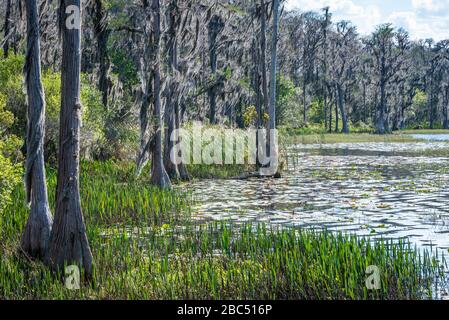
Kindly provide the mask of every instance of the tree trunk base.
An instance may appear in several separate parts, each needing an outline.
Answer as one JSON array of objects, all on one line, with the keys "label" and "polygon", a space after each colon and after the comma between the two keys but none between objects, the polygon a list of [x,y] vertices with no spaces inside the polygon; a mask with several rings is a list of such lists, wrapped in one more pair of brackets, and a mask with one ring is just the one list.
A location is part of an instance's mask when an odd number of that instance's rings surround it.
[{"label": "tree trunk base", "polygon": [[165,169],[162,164],[159,166],[157,166],[153,168],[151,178],[151,183],[154,185],[159,187],[163,189],[171,189],[172,185],[169,177]]},{"label": "tree trunk base", "polygon": [[31,212],[29,218],[22,235],[21,244],[21,249],[29,256],[36,259],[45,259],[48,252],[48,248],[52,225],[52,220],[50,210],[47,206],[41,206]]},{"label": "tree trunk base", "polygon": [[181,181],[187,182],[192,180],[191,177],[188,172],[186,165],[183,163],[181,163],[178,167]]},{"label": "tree trunk base", "polygon": [[64,273],[64,268],[71,265],[75,265],[83,269],[85,278],[88,280],[92,278],[93,266],[93,259],[90,247],[88,241],[85,229],[84,224],[79,218],[80,216],[72,214],[70,216],[64,213],[59,222],[55,220],[49,246],[49,252],[47,262],[53,271]]}]

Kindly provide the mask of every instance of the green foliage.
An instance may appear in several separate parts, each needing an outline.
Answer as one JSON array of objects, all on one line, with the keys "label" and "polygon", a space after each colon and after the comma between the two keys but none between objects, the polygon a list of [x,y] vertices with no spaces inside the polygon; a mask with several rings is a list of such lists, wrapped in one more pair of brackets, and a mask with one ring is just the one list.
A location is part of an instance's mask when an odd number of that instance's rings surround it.
[{"label": "green foliage", "polygon": [[[101,102],[101,94],[92,84],[86,75],[82,75],[81,93],[82,111],[81,146],[81,151],[84,156],[91,156],[94,151],[96,146],[102,141],[104,134],[104,127],[106,115],[106,111]],[[47,70],[43,75],[42,80],[45,92],[46,102],[46,139],[45,144],[47,147],[47,157],[50,158],[56,155],[59,133],[60,108],[61,102],[60,94],[61,90],[61,78],[60,74]]]},{"label": "green foliage", "polygon": [[350,124],[351,132],[356,133],[374,133],[374,130],[372,126],[363,122],[364,121],[360,121],[358,122]]},{"label": "green foliage", "polygon": [[309,107],[308,114],[308,119],[310,123],[317,124],[321,124],[323,123],[324,115],[324,101],[322,97],[314,97]]},{"label": "green foliage", "polygon": [[117,74],[120,80],[126,87],[130,87],[137,84],[139,80],[138,77],[137,67],[127,54],[122,50],[117,50],[115,49],[110,51],[110,55],[111,61],[113,65],[112,70],[115,74]]},{"label": "green foliage", "polygon": [[427,102],[427,94],[422,90],[417,89],[415,96],[413,100],[413,107],[416,108],[422,108],[426,106]]},{"label": "green foliage", "polygon": [[[257,109],[255,106],[251,105],[252,106],[248,106],[243,114],[243,118],[245,128],[253,127],[257,126],[257,120],[258,116]],[[262,121],[266,124],[269,120],[269,115],[268,113],[264,113]]]},{"label": "green foliage", "polygon": [[300,93],[300,89],[295,87],[292,81],[284,76],[278,75],[277,77],[276,106],[277,120],[277,124],[293,125],[298,124],[299,118],[299,113],[298,111],[300,107],[299,102]]},{"label": "green foliage", "polygon": [[14,120],[12,113],[5,110],[6,98],[2,95],[0,95],[0,217],[6,205],[10,204],[11,200],[11,194],[15,187],[20,183],[22,174],[22,168],[20,162],[20,153],[19,151],[22,141],[13,135],[8,135],[7,133],[9,129],[13,124]]},{"label": "green foliage", "polygon": [[5,110],[6,102],[6,97],[2,94],[0,94],[0,134],[4,134],[11,127],[14,122],[14,117],[12,113]]},{"label": "green foliage", "polygon": [[249,127],[254,126],[256,125],[258,116],[257,111],[255,106],[249,106],[243,114],[243,119],[245,127]]},{"label": "green foliage", "polygon": [[18,164],[14,164],[11,159],[4,156],[2,148],[3,148],[3,143],[4,142],[0,141],[0,217],[6,205],[10,204],[11,200],[11,194],[15,187],[20,183],[22,174],[22,167]]},{"label": "green foliage", "polygon": [[282,126],[278,128],[281,132],[281,136],[289,137],[293,137],[301,135],[323,134],[326,133],[323,126],[319,124],[301,123],[298,127]]},{"label": "green foliage", "polygon": [[24,62],[24,57],[20,55],[9,54],[8,59],[4,59],[2,55],[0,58],[0,95],[3,96],[4,106],[5,110],[9,111],[14,115],[15,121],[13,125],[9,128],[10,133],[20,137],[25,135],[26,121],[26,111],[25,98],[22,73]]},{"label": "green foliage", "polygon": [[230,80],[232,76],[232,70],[230,66],[228,66],[223,70],[223,74],[226,80]]},{"label": "green foliage", "polygon": [[[23,56],[11,54],[7,59],[0,58],[0,99],[2,99],[6,109],[13,114],[16,120],[14,124],[10,129],[11,133],[17,136],[24,136],[26,131],[27,124],[26,115],[26,99],[22,71],[24,60]],[[104,132],[104,125],[106,117],[106,111],[102,105],[100,92],[93,86],[91,81],[83,74],[81,89],[82,115],[83,125],[81,129],[81,149],[85,157],[90,155],[95,150],[94,146],[103,141]],[[61,91],[61,78],[60,74],[50,70],[43,71],[42,82],[44,87],[46,104],[46,124],[45,147],[46,158],[51,161],[55,160],[57,150],[59,135],[59,117],[61,101],[60,93]]]},{"label": "green foliage", "polygon": [[426,92],[417,88],[413,100],[412,105],[407,112],[406,116],[407,120],[406,126],[411,129],[421,129],[429,127],[428,118],[428,112],[427,103],[428,97]]}]

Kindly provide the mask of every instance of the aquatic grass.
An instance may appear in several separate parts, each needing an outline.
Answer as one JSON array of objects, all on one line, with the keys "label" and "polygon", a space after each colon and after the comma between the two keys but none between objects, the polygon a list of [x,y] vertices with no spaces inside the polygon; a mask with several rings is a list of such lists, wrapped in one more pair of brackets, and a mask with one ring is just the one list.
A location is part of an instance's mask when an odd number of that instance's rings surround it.
[{"label": "aquatic grass", "polygon": [[402,130],[397,133],[398,134],[449,134],[449,130],[445,129],[408,129],[406,130]]},{"label": "aquatic grass", "polygon": [[380,135],[371,134],[365,133],[355,133],[351,134],[319,134],[297,135],[286,135],[282,138],[285,144],[327,144],[342,143],[385,142],[397,142],[401,143],[408,142],[414,142],[421,141],[417,139],[410,136],[400,134]]},{"label": "aquatic grass", "polygon": [[[291,229],[279,229],[260,224],[248,224],[237,227],[221,222],[204,225],[190,224],[181,228],[174,227],[141,229],[133,234],[117,228],[106,237],[95,231],[90,237],[96,263],[94,281],[77,292],[67,290],[47,272],[44,266],[33,265],[14,256],[8,258],[2,257],[0,265],[0,296],[5,298],[138,299],[419,299],[435,297],[433,286],[436,280],[443,281],[445,277],[441,267],[442,262],[427,252],[422,253],[414,249],[407,242],[381,240],[373,242],[366,238],[337,234]],[[365,284],[366,270],[369,265],[376,265],[380,270],[381,286],[379,290],[368,291]]]},{"label": "aquatic grass", "polygon": [[249,165],[235,165],[237,164],[229,165],[214,165],[196,164],[192,164],[187,166],[189,173],[196,179],[224,179],[236,177],[240,176],[243,172],[251,172],[255,170],[255,166]]},{"label": "aquatic grass", "polygon": [[[172,190],[164,190],[151,186],[149,176],[135,177],[135,164],[108,162],[104,163],[94,162],[82,162],[82,167],[80,179],[81,187],[81,201],[86,225],[95,226],[128,225],[134,221],[139,220],[156,225],[161,225],[165,223],[172,223],[190,214],[190,204],[193,200],[189,192],[180,189]],[[13,202],[2,214],[0,221],[0,239],[5,241],[17,238],[28,217],[28,209],[25,203],[25,196],[23,186],[18,186],[15,191],[13,197]],[[54,213],[55,193],[51,191],[56,189],[56,171],[51,168],[47,168],[47,179],[49,194],[49,201],[52,210]]]},{"label": "aquatic grass", "polygon": [[[82,163],[81,193],[88,236],[94,257],[95,267],[93,280],[78,291],[67,290],[59,279],[51,274],[45,266],[27,259],[17,250],[21,232],[27,217],[21,188],[16,191],[15,201],[0,218],[0,298],[7,299],[423,299],[436,297],[435,283],[447,281],[442,265],[446,262],[429,251],[418,251],[405,241],[381,240],[375,241],[354,236],[290,228],[281,229],[263,224],[251,224],[233,225],[226,222],[203,223],[190,219],[190,204],[192,200],[188,192],[164,191],[150,187],[145,175],[139,179],[133,178],[133,164],[111,163]],[[365,268],[375,264],[381,271],[381,289],[376,291],[367,291]],[[50,191],[55,187],[55,171],[48,170]]]}]

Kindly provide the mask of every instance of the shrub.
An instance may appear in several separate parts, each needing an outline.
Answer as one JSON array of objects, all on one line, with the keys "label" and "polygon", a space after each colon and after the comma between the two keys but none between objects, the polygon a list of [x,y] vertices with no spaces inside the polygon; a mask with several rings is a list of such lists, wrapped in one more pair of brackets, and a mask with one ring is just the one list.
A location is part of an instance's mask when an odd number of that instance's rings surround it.
[{"label": "shrub", "polygon": [[8,131],[14,122],[14,118],[11,112],[5,111],[5,104],[6,100],[5,96],[0,94],[0,214],[1,214],[6,205],[10,203],[11,199],[11,194],[14,189],[20,182],[22,174],[22,170],[20,152],[17,151],[22,143],[22,141],[13,135],[8,135]]},{"label": "shrub", "polygon": [[[26,98],[22,70],[25,58],[21,55],[15,55],[11,54],[7,59],[0,58],[0,95],[3,97],[6,110],[12,113],[16,119],[15,123],[10,129],[11,133],[22,137],[25,135],[27,122],[26,117]],[[106,117],[106,111],[101,102],[101,96],[98,90],[94,87],[87,77],[82,75],[81,100],[83,108],[82,116],[81,141],[81,152],[84,157],[91,157],[93,152],[97,149],[97,145],[104,141],[104,125]],[[46,159],[53,163],[56,159],[57,150],[59,135],[59,124],[61,80],[60,74],[50,70],[44,70],[42,78],[42,82],[44,87],[46,104],[46,122],[45,151]]]}]

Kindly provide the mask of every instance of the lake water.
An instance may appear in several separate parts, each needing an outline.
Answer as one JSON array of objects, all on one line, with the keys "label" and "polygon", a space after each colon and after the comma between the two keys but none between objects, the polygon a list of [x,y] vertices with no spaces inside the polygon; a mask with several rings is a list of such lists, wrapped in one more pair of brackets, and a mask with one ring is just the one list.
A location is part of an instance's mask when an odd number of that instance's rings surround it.
[{"label": "lake water", "polygon": [[449,141],[449,134],[412,134],[410,136],[416,139],[419,139],[431,141]]},{"label": "lake water", "polygon": [[397,143],[344,143],[324,145],[296,145],[288,147],[287,156],[287,167],[282,179],[218,180],[203,180],[192,183],[191,188],[198,203],[193,211],[196,218],[208,220],[231,220],[235,222],[264,222],[276,225],[339,231],[364,236],[399,239],[406,238],[421,248],[426,247],[438,248],[446,252],[449,248],[449,158],[417,155],[435,150],[449,149],[449,135],[444,135],[445,139],[432,137],[431,142]]}]

